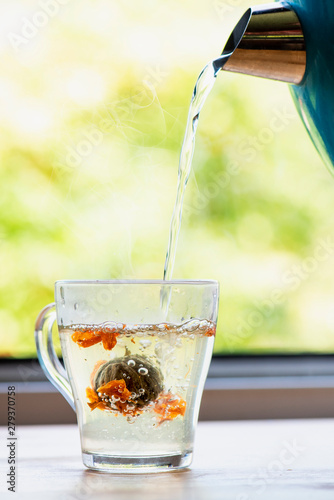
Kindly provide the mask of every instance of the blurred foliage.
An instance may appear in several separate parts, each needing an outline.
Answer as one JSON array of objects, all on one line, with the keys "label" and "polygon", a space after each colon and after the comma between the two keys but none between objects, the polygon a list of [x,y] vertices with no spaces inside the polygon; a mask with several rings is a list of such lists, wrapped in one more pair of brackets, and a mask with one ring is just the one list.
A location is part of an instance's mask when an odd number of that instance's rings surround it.
[{"label": "blurred foliage", "polygon": [[[0,223],[1,286],[0,311],[1,356],[36,356],[33,337],[34,321],[40,309],[53,300],[53,282],[60,279],[161,278],[176,187],[178,160],[192,88],[203,65],[220,53],[228,34],[248,3],[212,1],[124,2],[73,0],[58,7],[41,28],[35,25],[41,8],[39,2],[14,0],[0,6],[3,28],[1,36],[0,119],[1,198]],[[192,174],[186,195],[184,213],[174,273],[175,278],[214,278],[221,282],[220,311],[215,353],[334,352],[334,310],[331,303],[334,290],[334,231],[330,214],[334,211],[334,184],[308,138],[294,108],[286,85],[222,72],[201,114]]]}]

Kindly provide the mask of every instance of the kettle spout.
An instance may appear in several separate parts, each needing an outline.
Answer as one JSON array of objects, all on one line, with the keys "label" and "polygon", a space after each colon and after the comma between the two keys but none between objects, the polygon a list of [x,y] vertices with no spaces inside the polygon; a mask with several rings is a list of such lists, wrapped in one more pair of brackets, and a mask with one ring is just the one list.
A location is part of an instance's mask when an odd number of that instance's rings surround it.
[{"label": "kettle spout", "polygon": [[282,81],[297,85],[302,82],[306,68],[306,52],[303,31],[296,13],[284,2],[276,2],[271,4],[249,8],[240,19],[230,36],[219,59],[217,61],[217,65],[221,61],[220,69]]}]

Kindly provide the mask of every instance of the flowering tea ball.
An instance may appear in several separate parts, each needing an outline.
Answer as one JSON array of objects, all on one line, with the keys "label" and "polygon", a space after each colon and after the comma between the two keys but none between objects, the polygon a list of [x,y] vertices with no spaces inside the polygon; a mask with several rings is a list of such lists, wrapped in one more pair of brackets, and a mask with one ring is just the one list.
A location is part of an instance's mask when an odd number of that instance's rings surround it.
[{"label": "flowering tea ball", "polygon": [[163,389],[163,377],[161,371],[149,361],[146,357],[137,355],[132,355],[121,358],[117,358],[102,365],[98,370],[95,376],[94,383],[94,388],[96,392],[102,386],[113,380],[125,380],[126,388],[132,393],[130,401],[138,407],[144,407],[156,399]]}]

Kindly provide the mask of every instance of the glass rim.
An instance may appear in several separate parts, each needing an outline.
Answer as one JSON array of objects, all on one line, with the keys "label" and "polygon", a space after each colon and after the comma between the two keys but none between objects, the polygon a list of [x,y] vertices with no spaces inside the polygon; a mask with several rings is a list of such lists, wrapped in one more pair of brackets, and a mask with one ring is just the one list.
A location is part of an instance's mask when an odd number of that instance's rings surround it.
[{"label": "glass rim", "polygon": [[98,284],[107,285],[160,285],[201,285],[201,286],[208,285],[219,285],[219,281],[210,279],[202,280],[176,280],[140,279],[127,279],[121,280],[58,280],[55,282],[55,286],[64,285],[100,285]]}]

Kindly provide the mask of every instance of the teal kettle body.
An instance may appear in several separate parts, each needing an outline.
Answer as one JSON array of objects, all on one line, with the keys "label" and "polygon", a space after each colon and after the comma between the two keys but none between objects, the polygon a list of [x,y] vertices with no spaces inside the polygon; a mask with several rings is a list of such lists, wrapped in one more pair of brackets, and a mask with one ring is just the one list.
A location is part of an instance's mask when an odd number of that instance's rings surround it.
[{"label": "teal kettle body", "polygon": [[305,75],[300,85],[291,87],[296,106],[315,145],[328,166],[334,169],[334,0],[290,0],[289,4],[296,12],[301,22],[306,44],[306,68]]},{"label": "teal kettle body", "polygon": [[288,0],[288,2],[277,2],[248,9],[240,19],[230,36],[222,53],[222,70],[233,71],[288,82],[298,111],[315,146],[326,163],[334,173],[334,0]]}]

